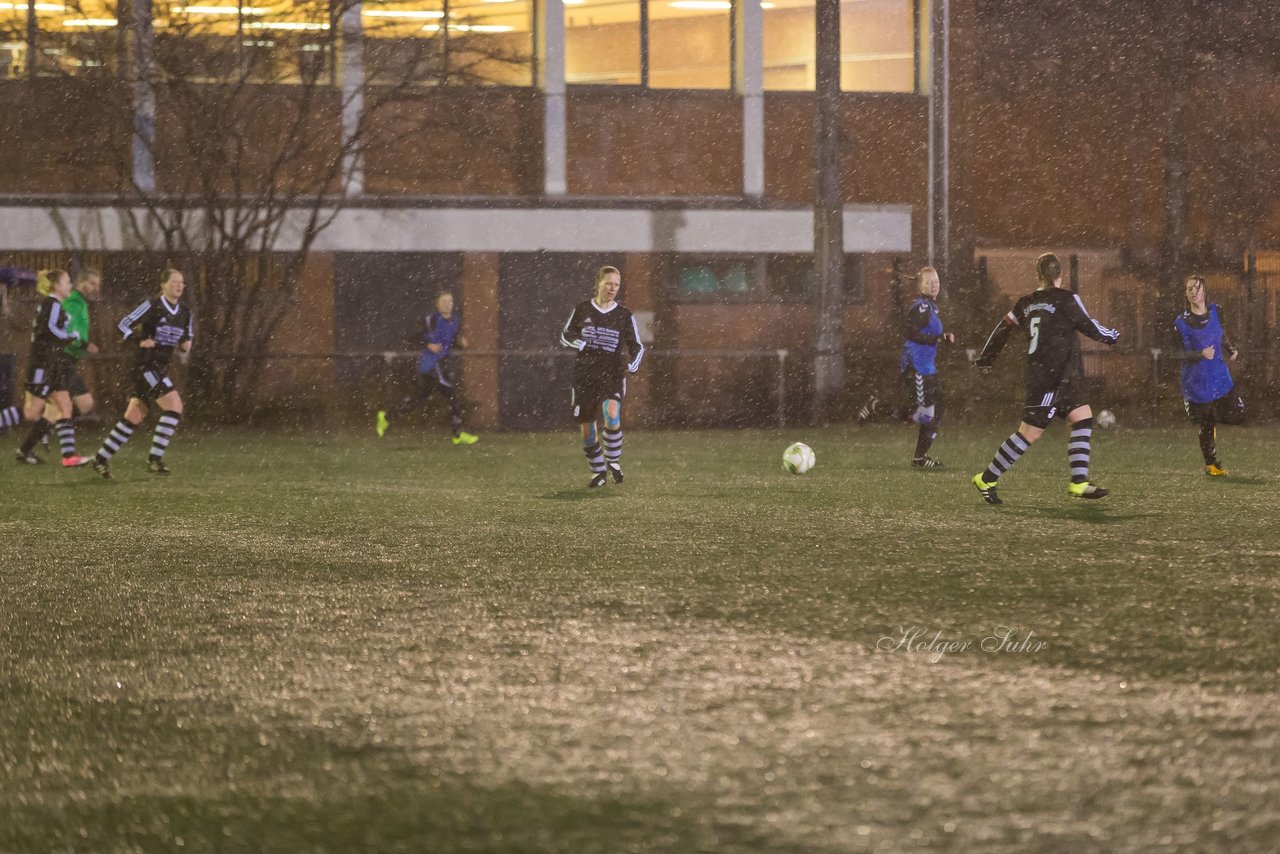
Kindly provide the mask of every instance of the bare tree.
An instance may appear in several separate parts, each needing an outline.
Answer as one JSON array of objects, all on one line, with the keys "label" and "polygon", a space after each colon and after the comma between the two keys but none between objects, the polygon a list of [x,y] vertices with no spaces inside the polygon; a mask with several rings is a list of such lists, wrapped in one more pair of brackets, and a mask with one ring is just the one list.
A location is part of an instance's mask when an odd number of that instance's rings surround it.
[{"label": "bare tree", "polygon": [[[225,15],[149,0],[122,0],[114,10],[117,27],[80,37],[44,74],[67,74],[70,83],[96,81],[98,108],[115,116],[132,116],[129,145],[118,145],[114,153],[137,246],[162,254],[186,273],[200,341],[191,361],[192,390],[203,397],[207,409],[224,417],[242,417],[253,405],[269,352],[298,301],[304,266],[316,240],[360,188],[365,155],[376,133],[378,144],[391,148],[402,137],[437,130],[452,118],[425,108],[397,110],[426,99],[436,85],[483,85],[528,65],[528,52],[455,16],[437,22],[398,18],[370,18],[369,49],[359,44],[366,32],[355,0],[317,0],[257,8],[227,6]],[[353,85],[348,62],[365,66]],[[397,122],[379,121],[395,110]]]}]

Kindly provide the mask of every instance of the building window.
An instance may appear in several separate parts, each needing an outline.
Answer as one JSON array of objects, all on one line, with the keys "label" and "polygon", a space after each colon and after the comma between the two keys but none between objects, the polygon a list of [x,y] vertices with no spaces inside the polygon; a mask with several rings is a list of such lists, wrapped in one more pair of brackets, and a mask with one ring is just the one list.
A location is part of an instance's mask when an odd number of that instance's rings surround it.
[{"label": "building window", "polygon": [[646,86],[654,88],[728,89],[731,85],[731,45],[732,3],[728,0],[565,0],[566,42],[566,82],[573,84],[616,84]]},{"label": "building window", "polygon": [[866,256],[862,254],[846,254],[843,266],[843,274],[844,298],[846,303],[864,303],[866,298],[865,288],[866,274]]},{"label": "building window", "polygon": [[677,256],[672,268],[671,281],[675,297],[688,299],[745,298],[757,293],[762,279],[762,260],[751,256]]},{"label": "building window", "polygon": [[533,0],[448,0],[367,2],[362,3],[362,21],[365,36],[366,78],[372,84],[475,85],[532,86]]},{"label": "building window", "polygon": [[732,5],[730,0],[650,0],[649,5],[649,40],[648,85],[654,88],[727,89],[731,86],[731,47]]},{"label": "building window", "polygon": [[769,256],[767,263],[766,288],[770,296],[783,301],[807,301],[813,297],[816,279],[813,257],[808,254],[781,254]]},{"label": "building window", "polygon": [[[846,91],[875,92],[916,92],[915,51],[919,0],[844,0],[841,9],[841,86]],[[764,85],[766,89],[812,91],[815,86],[815,0],[766,0],[762,3],[764,26]]]},{"label": "building window", "polygon": [[914,0],[858,0],[841,4],[841,86],[844,91],[873,92],[915,92],[915,27],[916,13]]},{"label": "building window", "polygon": [[640,25],[642,13],[641,0],[565,0],[565,66],[566,81],[571,84],[607,84],[640,85],[643,81],[641,57],[642,30]]},{"label": "building window", "polygon": [[[36,31],[30,32],[28,24],[29,3],[24,0],[0,1],[0,61],[3,78],[18,78],[26,76],[31,68],[38,76],[60,76],[93,74],[115,66],[118,39],[114,2],[34,2]],[[35,50],[32,54],[30,40],[33,35]]]},{"label": "building window", "polygon": [[[361,5],[366,55],[366,79],[374,85],[533,85],[533,0],[366,0]],[[338,71],[334,58],[341,36],[334,28],[334,4],[326,0],[286,3],[210,1],[200,3],[155,5],[153,19],[158,70],[162,77],[203,81],[233,81],[241,78],[266,83],[336,83]],[[116,16],[116,0],[86,0],[66,3],[36,2],[35,71],[41,75],[85,74],[94,69],[117,67],[125,35]],[[5,77],[25,76],[29,62],[28,4],[22,0],[0,1],[0,59]]]},{"label": "building window", "polygon": [[[777,300],[808,302],[815,297],[817,279],[813,254],[778,254],[769,256],[767,262],[766,290],[769,297]],[[843,268],[843,296],[846,303],[862,303],[865,299],[865,256],[858,254],[845,254]]]},{"label": "building window", "polygon": [[[813,254],[790,253],[754,256],[750,255],[678,255],[669,257],[668,278],[672,295],[677,299],[688,301],[794,302],[807,303],[813,300],[816,292],[816,275]],[[843,291],[844,299],[848,304],[865,302],[865,255],[849,254],[845,256]]]}]

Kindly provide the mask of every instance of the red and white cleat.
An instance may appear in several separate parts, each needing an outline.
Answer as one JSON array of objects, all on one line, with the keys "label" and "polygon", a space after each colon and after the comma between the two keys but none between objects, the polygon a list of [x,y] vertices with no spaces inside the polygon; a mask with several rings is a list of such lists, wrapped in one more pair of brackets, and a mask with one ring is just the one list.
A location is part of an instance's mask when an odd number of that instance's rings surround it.
[{"label": "red and white cleat", "polygon": [[93,457],[85,457],[74,455],[69,457],[64,457],[61,462],[62,466],[67,468],[76,467],[81,467],[89,464],[93,461]]}]

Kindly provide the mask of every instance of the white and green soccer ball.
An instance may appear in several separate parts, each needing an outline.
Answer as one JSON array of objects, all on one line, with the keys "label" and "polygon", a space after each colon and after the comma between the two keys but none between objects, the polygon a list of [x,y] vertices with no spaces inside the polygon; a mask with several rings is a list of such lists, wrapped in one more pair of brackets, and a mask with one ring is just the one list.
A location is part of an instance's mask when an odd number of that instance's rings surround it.
[{"label": "white and green soccer ball", "polygon": [[783,456],[783,467],[785,471],[794,474],[803,474],[811,470],[817,461],[813,450],[804,443],[796,442],[785,449]]}]

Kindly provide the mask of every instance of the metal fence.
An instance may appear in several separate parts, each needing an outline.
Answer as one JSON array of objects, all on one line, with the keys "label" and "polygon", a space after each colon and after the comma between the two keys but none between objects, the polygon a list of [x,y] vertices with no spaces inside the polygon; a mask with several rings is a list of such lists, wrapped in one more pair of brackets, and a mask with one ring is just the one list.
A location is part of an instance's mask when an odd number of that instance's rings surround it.
[{"label": "metal fence", "polygon": [[[631,379],[627,397],[629,423],[655,429],[777,427],[809,423],[813,364],[806,354],[785,350],[707,350],[648,350],[639,375]],[[265,358],[260,383],[246,403],[255,418],[283,423],[338,423],[360,419],[378,408],[392,407],[413,387],[417,353],[404,351],[271,354]],[[487,420],[507,430],[555,430],[568,425],[574,353],[562,350],[470,350],[455,355],[463,396],[471,412],[484,412]],[[1148,348],[1126,352],[1086,350],[1083,363],[1091,403],[1155,422],[1179,417],[1181,356],[1168,350]],[[993,373],[978,373],[970,363],[971,354],[951,349],[938,360],[949,420],[987,419],[1015,414],[1024,394],[1022,358],[1001,359]],[[1271,418],[1280,415],[1280,349],[1243,350],[1231,369],[1254,417]],[[842,418],[852,420],[860,404],[872,395],[894,402],[903,393],[895,352],[850,357]],[[82,372],[105,413],[122,407],[130,391],[126,355],[96,357],[83,363]],[[192,394],[185,368],[174,360],[173,373],[194,418],[220,416]],[[5,403],[21,392],[21,362],[0,360],[0,394],[9,380]],[[434,419],[444,402],[436,400],[420,417]]]}]

